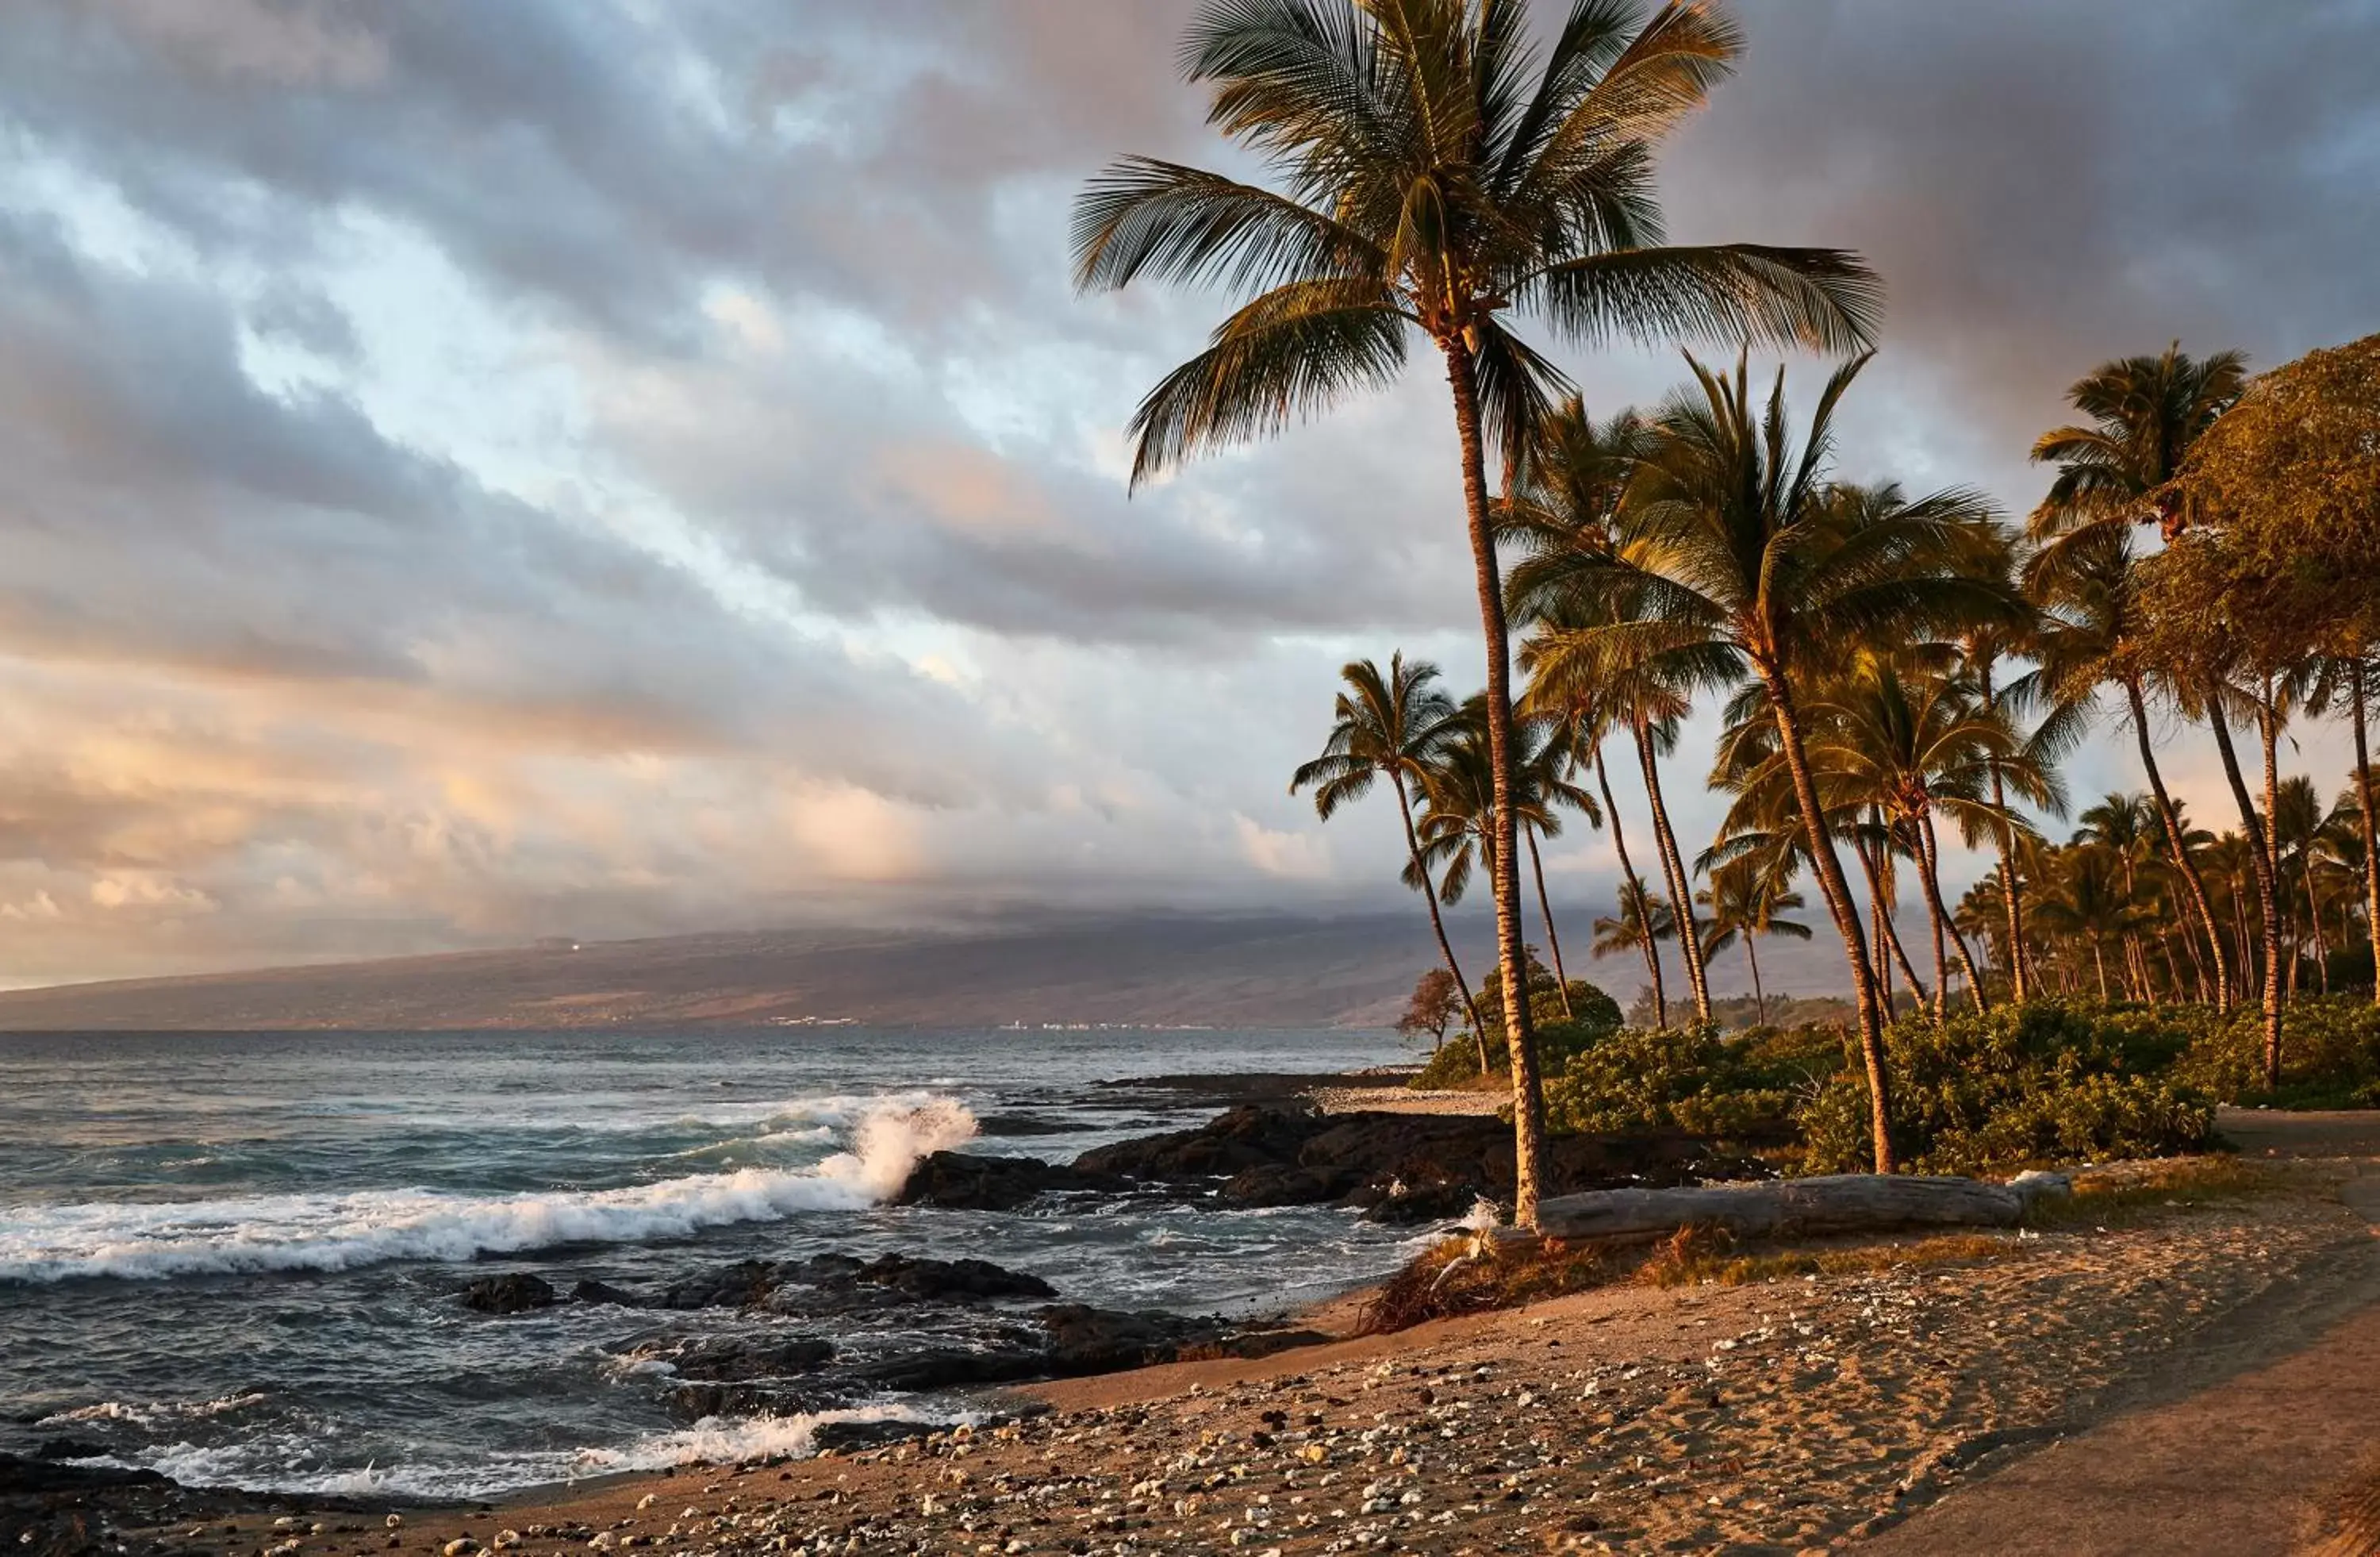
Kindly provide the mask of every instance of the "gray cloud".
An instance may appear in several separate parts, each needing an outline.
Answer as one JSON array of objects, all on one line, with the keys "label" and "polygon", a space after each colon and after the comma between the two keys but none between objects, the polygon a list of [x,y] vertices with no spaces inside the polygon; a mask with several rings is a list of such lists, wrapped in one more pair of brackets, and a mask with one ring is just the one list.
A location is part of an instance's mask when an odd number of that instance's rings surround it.
[{"label": "gray cloud", "polygon": [[[1072,297],[1062,263],[1066,207],[1084,176],[1124,150],[1221,160],[1172,62],[1188,1],[614,6],[562,0],[360,7],[313,0],[30,0],[0,16],[0,899],[17,978],[448,945],[553,929],[654,931],[783,914],[908,915],[1043,900],[1310,903],[1399,899],[1369,817],[1318,832],[1281,779],[1315,737],[1339,660],[1406,644],[1478,676],[1447,419],[1433,377],[1126,499],[1119,432],[1140,392],[1201,340],[1214,298]],[[1981,480],[2022,509],[2040,485],[2022,450],[2092,362],[2180,337],[2275,359],[2364,330],[2379,310],[2380,111],[2362,79],[2380,47],[2380,6],[2329,3],[2253,28],[2212,2],[1969,7],[1744,0],[1750,57],[1664,163],[1676,235],[1858,247],[1891,287],[1887,350],[1852,402],[1845,468],[1925,485]],[[1572,363],[1597,407],[1656,397],[1679,373],[1667,351]],[[1607,844],[1575,829],[1553,861],[1574,901],[1609,894]],[[2079,791],[2135,782],[2113,750],[2081,760]],[[1719,808],[1679,793],[1682,829],[1707,832]]]}]

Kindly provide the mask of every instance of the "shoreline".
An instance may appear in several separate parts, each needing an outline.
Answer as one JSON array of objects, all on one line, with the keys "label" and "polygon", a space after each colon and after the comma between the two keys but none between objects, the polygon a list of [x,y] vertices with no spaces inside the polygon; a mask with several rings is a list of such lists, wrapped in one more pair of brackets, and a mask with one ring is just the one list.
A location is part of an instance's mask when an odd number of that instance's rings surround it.
[{"label": "shoreline", "polygon": [[1336,1339],[1258,1358],[1218,1357],[1004,1388],[966,1403],[1028,1413],[999,1426],[817,1456],[612,1473],[448,1506],[176,1489],[184,1515],[144,1518],[140,1497],[99,1490],[80,1504],[130,1550],[312,1557],[335,1551],[446,1551],[457,1541],[537,1552],[623,1547],[713,1552],[772,1550],[898,1551],[1104,1551],[1129,1535],[1139,1551],[1475,1551],[1696,1544],[1792,1551],[1871,1534],[2041,1443],[2317,1342],[2331,1321],[2380,1301],[2371,1188],[2380,1182],[2380,1116],[2227,1117],[2245,1162],[2276,1162],[2274,1193],[2145,1212],[2139,1223],[1994,1235],[1982,1257],[1718,1287],[1617,1284],[1372,1337],[1345,1335],[1369,1283],[1298,1314]]}]

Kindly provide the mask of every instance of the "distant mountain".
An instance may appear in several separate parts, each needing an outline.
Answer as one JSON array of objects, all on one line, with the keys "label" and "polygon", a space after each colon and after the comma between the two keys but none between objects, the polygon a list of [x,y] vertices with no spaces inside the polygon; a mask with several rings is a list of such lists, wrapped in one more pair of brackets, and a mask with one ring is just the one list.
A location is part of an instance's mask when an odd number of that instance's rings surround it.
[{"label": "distant mountain", "polygon": [[[517,949],[57,987],[0,993],[0,1029],[405,1029],[738,1026],[837,1017],[889,1026],[991,1026],[1009,1022],[1186,1024],[1226,1026],[1384,1026],[1392,1021],[1417,975],[1436,958],[1425,917],[1415,914],[1321,918],[1282,916],[1133,917],[999,931],[878,932],[760,931],[582,943],[552,940]],[[1484,926],[1470,955],[1479,970],[1488,966]]]}]

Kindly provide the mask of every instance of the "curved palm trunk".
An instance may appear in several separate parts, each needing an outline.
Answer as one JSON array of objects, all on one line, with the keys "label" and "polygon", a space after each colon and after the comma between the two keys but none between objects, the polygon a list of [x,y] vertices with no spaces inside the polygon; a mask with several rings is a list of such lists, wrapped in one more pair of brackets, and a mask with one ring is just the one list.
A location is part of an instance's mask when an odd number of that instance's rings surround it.
[{"label": "curved palm trunk", "polygon": [[1897,1171],[1897,1158],[1890,1132],[1889,1093],[1876,979],[1864,931],[1811,773],[1791,698],[1780,666],[1764,663],[1757,667],[1770,697],[1773,715],[1792,779],[1813,862],[1844,948],[1852,980],[1858,1018],[1860,1052],[1869,1086],[1873,1166],[1878,1174]]},{"label": "curved palm trunk", "polygon": [[1640,719],[1633,726],[1658,850],[1670,893],[1681,953],[1698,1021],[1706,1024],[1711,1021],[1710,1000],[1691,883],[1668,818],[1650,728]]},{"label": "curved palm trunk", "polygon": [[1975,963],[1944,905],[1938,879],[1938,840],[1929,814],[1921,817],[1921,841],[1925,854],[1921,865],[1925,890],[1936,918],[1937,948],[1943,932],[1947,931],[1968,984],[1971,1000],[1979,1015],[1988,1010],[1988,1004]]},{"label": "curved palm trunk", "polygon": [[1487,1072],[1488,1062],[1483,1026],[1476,1004],[1444,928],[1439,898],[1423,860],[1412,818],[1410,800],[1402,772],[1391,769],[1391,783],[1396,794],[1409,855],[1419,881],[1438,944],[1450,973],[1456,980],[1479,1052],[1483,1076]]},{"label": "curved palm trunk", "polygon": [[2316,966],[2319,991],[2326,997],[2331,991],[2327,969],[2327,944],[2325,937],[2319,899],[2315,885],[2310,849],[2302,863],[2309,916],[2307,931]]},{"label": "curved palm trunk", "polygon": [[1536,833],[1533,829],[1524,829],[1541,913],[1560,989],[1561,1006],[1565,1019],[1574,1019],[1568,990],[1568,981],[1554,919],[1547,892],[1545,875]]},{"label": "curved palm trunk", "polygon": [[2227,777],[2240,814],[2262,918],[2263,951],[2264,1067],[2267,1089],[2277,1089],[2281,1050],[2281,968],[2279,957],[2279,915],[2265,829],[2245,783],[2227,722],[2217,702],[2209,697],[2210,721]]},{"label": "curved palm trunk", "polygon": [[[2010,954],[2008,958],[2012,998],[2021,1005],[2030,998],[2028,973],[2024,953],[2021,890],[2016,868],[2013,826],[2002,819],[1993,830],[2000,864],[2003,906]],[[1988,764],[1995,808],[2005,817],[2007,801],[2001,770],[1996,759]]]},{"label": "curved palm trunk", "polygon": [[[1643,882],[1633,867],[1598,741],[1594,751],[1594,766],[1607,817],[1609,819],[1615,849],[1626,882],[1639,906],[1645,901]],[[1665,984],[1658,948],[1653,937],[1646,932],[1641,943],[1656,1004],[1657,1028],[1667,1028]]]},{"label": "curved palm trunk", "polygon": [[2095,967],[2099,998],[2103,1004],[2109,1003],[2110,994],[2104,955],[2104,946],[2100,938],[2095,934],[2090,941]]},{"label": "curved palm trunk", "polygon": [[1486,696],[1496,814],[1491,822],[1498,844],[1491,862],[1505,1022],[1514,1100],[1515,1171],[1514,1223],[1523,1228],[1535,1228],[1541,1188],[1544,1125],[1543,1099],[1530,1016],[1521,918],[1516,819],[1512,803],[1514,733],[1510,689],[1508,627],[1490,517],[1473,358],[1459,337],[1441,340],[1463,458],[1463,480],[1487,662]]},{"label": "curved palm trunk", "polygon": [[1742,936],[1751,978],[1755,987],[1756,1019],[1761,1026],[1767,1026],[1764,989],[1757,961],[1755,933],[1747,928]]},{"label": "curved palm trunk", "polygon": [[2374,960],[2374,1001],[2380,1003],[2380,845],[2375,845],[2374,793],[2367,745],[2365,667],[2360,657],[2354,666],[2350,704],[2356,770],[2356,782],[2361,811],[2360,824],[2363,845],[2367,922]]},{"label": "curved palm trunk", "polygon": [[1893,961],[1911,990],[1912,1000],[1921,1007],[1932,1005],[1932,1001],[1906,950],[1888,902],[1885,878],[1889,870],[1888,845],[1880,839],[1872,858],[1866,847],[1854,845],[1868,879],[1873,907],[1877,922],[1879,938],[1890,951]]},{"label": "curved palm trunk", "polygon": [[[1997,756],[1986,760],[1993,802],[1997,815],[1994,836],[1999,860],[2012,998],[2021,1005],[2029,999],[2028,971],[2023,952],[2023,931],[2020,887],[2015,859],[2013,825],[2007,821],[2007,801],[2002,767]],[[1981,692],[1986,713],[1998,712],[1989,657],[1981,657],[1979,664]]]},{"label": "curved palm trunk", "polygon": [[2179,815],[2157,764],[2149,736],[2145,701],[2138,677],[2128,677],[2125,686],[2143,765],[2159,810],[2169,858],[2185,881],[2200,925],[2211,946],[2216,981],[2216,1003],[2218,1013],[2228,1012],[2232,1000],[2232,984],[2215,916],[2196,861],[2189,855]]}]

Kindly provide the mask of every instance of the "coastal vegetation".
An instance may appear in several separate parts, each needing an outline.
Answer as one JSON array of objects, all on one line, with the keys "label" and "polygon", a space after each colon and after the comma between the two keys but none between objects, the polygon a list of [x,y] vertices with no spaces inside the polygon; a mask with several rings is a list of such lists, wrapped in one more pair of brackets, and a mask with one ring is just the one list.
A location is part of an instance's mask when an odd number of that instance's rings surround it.
[{"label": "coastal vegetation", "polygon": [[[1160,281],[1215,287],[1239,299],[1206,347],[1150,390],[1132,421],[1136,484],[1208,448],[1263,437],[1399,375],[1417,338],[1443,361],[1487,671],[1468,699],[1402,652],[1347,664],[1324,751],[1293,776],[1326,819],[1383,781],[1401,809],[1401,875],[1426,901],[1445,967],[1408,1026],[1443,1040],[1424,1079],[1507,1078],[1516,1128],[1515,1221],[1533,1224],[1548,1129],[1633,1126],[1731,1132],[1782,1122],[1812,1165],[1937,1168],[2203,1145],[2216,1100],[2313,1095],[2369,1101],[2370,1041],[2347,993],[2370,1001],[2380,908],[2367,736],[2380,592],[2380,335],[2253,376],[2240,352],[2166,350],[2103,364],[2072,383],[2073,420],[2034,442],[2048,493],[2020,524],[1982,491],[1841,478],[1838,424],[1879,338],[1878,278],[1841,249],[1665,244],[1652,173],[1653,149],[1733,67],[1742,40],[1715,6],[1581,1],[1540,38],[1522,5],[1457,0],[1217,0],[1197,13],[1182,56],[1217,128],[1265,170],[1260,183],[1148,158],[1125,158],[1091,182],[1075,211],[1075,281],[1087,291]],[[1711,958],[1741,943],[1760,1022],[1759,942],[1811,936],[1821,910],[1844,956],[1851,1019],[1825,1041],[1718,1036]],[[1540,847],[1572,818],[1609,833],[1619,867],[1615,911],[1591,924],[1590,955],[1643,963],[1654,1016],[1642,1031],[1566,967]],[[1595,413],[1518,321],[1577,347],[1621,339],[1724,347],[1657,407]],[[1718,723],[1706,782],[1730,801],[1715,837],[1680,839],[1664,787],[1694,714]],[[2171,790],[2172,730],[2203,729],[2238,812],[2233,832],[2203,827]],[[2130,736],[2146,788],[2074,808],[2062,766],[2093,732]],[[2292,728],[2334,716],[2352,724],[2356,759],[2338,791],[2280,768]],[[1494,898],[1496,964],[1475,985],[1459,965],[1442,917],[1478,874]],[[1798,418],[1784,368],[1755,379],[1751,350],[1774,345],[1843,356]],[[1611,764],[1637,774],[1644,808],[1633,848]],[[1961,892],[1958,847],[1986,862]]]}]

